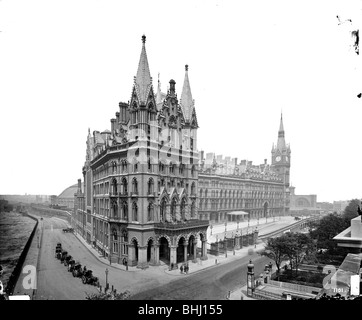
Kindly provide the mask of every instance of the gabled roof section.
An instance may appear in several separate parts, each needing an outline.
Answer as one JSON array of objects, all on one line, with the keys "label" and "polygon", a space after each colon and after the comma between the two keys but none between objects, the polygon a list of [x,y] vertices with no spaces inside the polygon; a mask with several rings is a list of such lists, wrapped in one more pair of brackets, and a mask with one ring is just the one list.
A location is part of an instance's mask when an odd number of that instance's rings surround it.
[{"label": "gabled roof section", "polygon": [[189,79],[188,74],[188,65],[185,65],[185,75],[183,87],[180,102],[181,107],[184,114],[185,119],[188,123],[190,120],[192,115],[192,111],[194,108],[194,101],[192,97]]},{"label": "gabled roof section", "polygon": [[149,91],[152,85],[152,79],[150,73],[148,61],[145,46],[146,37],[144,34],[142,37],[142,49],[138,67],[137,74],[135,78],[135,82],[134,84],[138,98],[140,104],[145,104],[146,102]]}]

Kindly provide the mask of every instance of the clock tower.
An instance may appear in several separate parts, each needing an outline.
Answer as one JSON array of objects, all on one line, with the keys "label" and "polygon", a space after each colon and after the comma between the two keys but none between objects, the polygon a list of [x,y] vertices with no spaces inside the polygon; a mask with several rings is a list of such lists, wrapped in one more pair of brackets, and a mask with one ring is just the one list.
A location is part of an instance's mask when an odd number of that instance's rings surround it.
[{"label": "clock tower", "polygon": [[281,113],[280,125],[278,133],[278,138],[277,145],[273,145],[271,153],[272,157],[271,160],[272,166],[275,172],[283,179],[284,183],[284,199],[285,205],[283,209],[286,215],[289,210],[290,194],[289,190],[290,178],[290,170],[291,160],[290,158],[291,152],[289,144],[286,144],[285,139],[285,134],[284,130],[282,114]]}]

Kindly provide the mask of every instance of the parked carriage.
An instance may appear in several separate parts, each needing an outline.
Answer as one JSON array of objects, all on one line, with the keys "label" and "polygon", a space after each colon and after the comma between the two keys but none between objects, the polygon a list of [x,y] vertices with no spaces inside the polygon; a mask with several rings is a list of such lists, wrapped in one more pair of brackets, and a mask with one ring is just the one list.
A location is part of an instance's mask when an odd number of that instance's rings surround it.
[{"label": "parked carriage", "polygon": [[57,247],[55,251],[55,257],[58,259],[60,259],[62,251],[63,250],[59,247]]},{"label": "parked carriage", "polygon": [[71,255],[67,255],[64,260],[64,266],[68,266],[69,261],[73,258],[72,257]]},{"label": "parked carriage", "polygon": [[82,267],[80,263],[75,263],[75,265],[73,267],[72,273],[73,277],[82,277],[83,273],[83,271]]},{"label": "parked carriage", "polygon": [[74,259],[70,259],[68,263],[67,268],[69,272],[72,272],[75,264],[75,260]]},{"label": "parked carriage", "polygon": [[61,264],[62,262],[63,264],[66,257],[68,254],[68,252],[66,251],[62,251],[60,259]]},{"label": "parked carriage", "polygon": [[92,285],[99,286],[99,282],[98,277],[94,276],[93,275],[92,270],[86,270],[82,277],[82,282],[85,284],[90,284]]}]

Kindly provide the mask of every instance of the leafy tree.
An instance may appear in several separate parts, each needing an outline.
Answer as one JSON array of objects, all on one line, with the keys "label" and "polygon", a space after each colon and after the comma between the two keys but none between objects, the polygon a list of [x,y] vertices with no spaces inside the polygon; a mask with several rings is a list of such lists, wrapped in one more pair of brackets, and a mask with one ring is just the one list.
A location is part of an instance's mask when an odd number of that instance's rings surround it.
[{"label": "leafy tree", "polygon": [[345,229],[346,227],[345,219],[340,215],[336,213],[334,213],[326,216],[321,219],[313,224],[309,232],[311,238],[317,241],[317,248],[327,249],[330,252],[336,251],[337,245],[333,238]]},{"label": "leafy tree", "polygon": [[350,226],[350,220],[358,216],[357,209],[358,205],[362,204],[361,203],[360,200],[356,199],[352,199],[345,209],[343,214],[343,218],[344,218],[347,225],[346,228]]},{"label": "leafy tree", "polygon": [[86,293],[86,300],[127,300],[130,298],[130,294],[129,291],[127,291],[120,293],[116,293],[114,290],[112,293],[112,291],[108,293],[101,292],[99,293],[94,293],[90,294]]},{"label": "leafy tree", "polygon": [[307,234],[289,232],[285,234],[286,239],[285,240],[286,245],[284,253],[289,257],[292,267],[296,272],[296,276],[298,272],[298,267],[306,255],[311,253],[315,251],[315,244],[312,238]]},{"label": "leafy tree", "polygon": [[261,255],[266,256],[275,261],[275,262],[277,269],[277,274],[281,273],[280,272],[280,266],[283,260],[287,257],[285,253],[287,244],[285,236],[279,236],[281,237],[272,238],[268,238],[267,243],[265,247],[265,250],[261,252]]}]

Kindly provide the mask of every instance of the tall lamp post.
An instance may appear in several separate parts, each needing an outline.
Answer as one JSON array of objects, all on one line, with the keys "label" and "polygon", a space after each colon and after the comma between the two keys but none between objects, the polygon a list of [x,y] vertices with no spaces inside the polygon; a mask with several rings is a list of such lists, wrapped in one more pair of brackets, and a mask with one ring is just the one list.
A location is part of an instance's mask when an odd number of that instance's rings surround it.
[{"label": "tall lamp post", "polygon": [[108,272],[109,272],[107,268],[106,268],[105,272],[106,278],[106,284],[105,291],[109,290],[108,289]]}]

